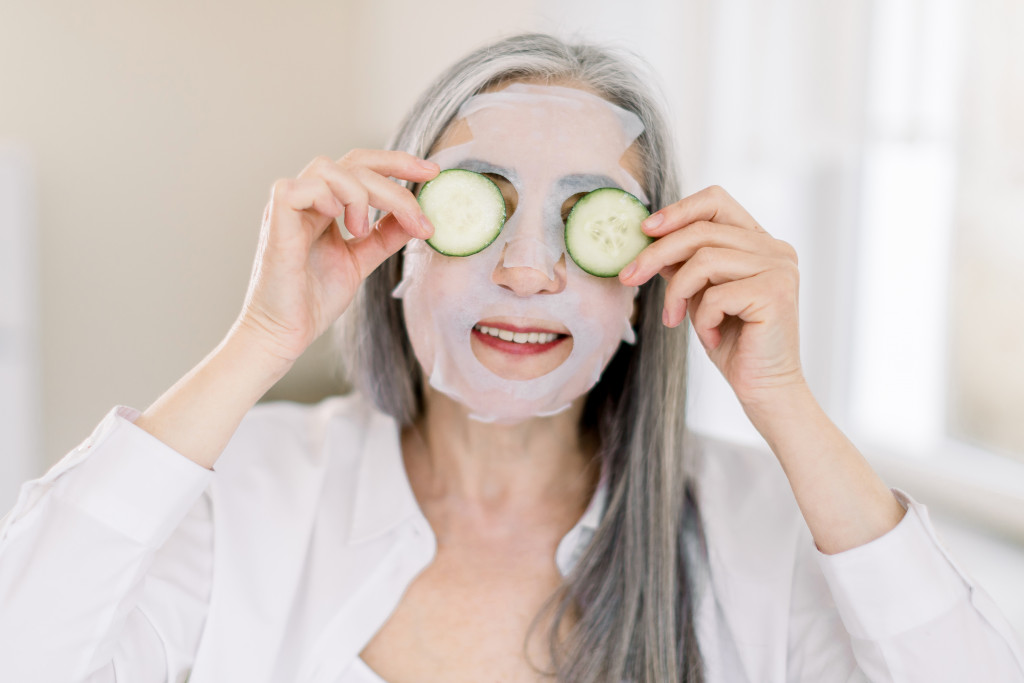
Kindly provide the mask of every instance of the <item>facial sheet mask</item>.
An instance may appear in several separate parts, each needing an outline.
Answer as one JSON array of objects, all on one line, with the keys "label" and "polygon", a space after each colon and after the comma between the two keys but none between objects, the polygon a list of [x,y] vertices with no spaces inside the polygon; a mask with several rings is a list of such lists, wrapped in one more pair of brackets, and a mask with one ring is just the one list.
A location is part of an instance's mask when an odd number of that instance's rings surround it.
[{"label": "facial sheet mask", "polygon": [[[501,175],[511,181],[519,200],[496,240],[484,250],[467,258],[440,255],[419,239],[405,246],[403,276],[393,295],[402,299],[406,323],[415,354],[428,375],[430,385],[468,407],[472,418],[486,422],[512,423],[560,412],[593,387],[621,342],[635,340],[629,320],[638,288],[624,286],[615,278],[599,278],[583,271],[566,255],[561,207],[570,196],[602,187],[620,187],[649,203],[639,183],[620,164],[620,159],[644,128],[637,116],[597,96],[575,88],[515,83],[498,92],[476,95],[465,102],[455,120],[464,119],[464,128],[455,132],[456,143],[429,157],[443,169],[458,168]],[[571,335],[572,348],[567,359],[555,369],[535,379],[519,380],[502,377],[479,361],[471,348],[473,325],[492,318],[524,318]],[[525,293],[496,283],[497,268],[527,268],[543,276],[543,285]]]}]

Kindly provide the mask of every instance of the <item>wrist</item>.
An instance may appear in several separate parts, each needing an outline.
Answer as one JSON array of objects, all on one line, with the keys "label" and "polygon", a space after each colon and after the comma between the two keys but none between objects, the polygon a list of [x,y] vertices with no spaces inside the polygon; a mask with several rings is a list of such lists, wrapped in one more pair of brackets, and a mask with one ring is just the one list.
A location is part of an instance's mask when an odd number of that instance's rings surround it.
[{"label": "wrist", "polygon": [[292,365],[269,353],[240,326],[235,326],[214,350],[144,411],[135,424],[178,452],[206,468],[212,468],[246,414],[258,401],[289,370]]},{"label": "wrist", "polygon": [[295,361],[279,353],[249,325],[239,319],[233,326],[217,348],[214,353],[223,358],[231,359],[231,364],[247,367],[257,376],[264,393],[268,390],[290,370]]},{"label": "wrist", "polygon": [[285,373],[295,363],[302,352],[287,348],[267,333],[266,327],[246,316],[239,316],[231,327],[222,344],[228,344],[257,360],[265,367],[282,369]]},{"label": "wrist", "polygon": [[741,406],[750,421],[771,447],[782,443],[813,426],[816,420],[828,419],[806,382],[799,382],[789,385],[779,387],[761,396],[756,400],[741,401]]},{"label": "wrist", "polygon": [[905,511],[887,486],[856,447],[829,417],[806,385],[780,392],[773,401],[744,407],[780,464],[819,552],[830,555],[854,548],[883,535],[897,525]]}]

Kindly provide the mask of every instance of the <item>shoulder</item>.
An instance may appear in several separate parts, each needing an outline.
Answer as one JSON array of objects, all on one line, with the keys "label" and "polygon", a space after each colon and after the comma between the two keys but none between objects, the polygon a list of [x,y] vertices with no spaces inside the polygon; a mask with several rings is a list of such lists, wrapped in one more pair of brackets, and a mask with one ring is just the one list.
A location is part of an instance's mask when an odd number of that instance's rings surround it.
[{"label": "shoulder", "polygon": [[716,548],[722,561],[734,569],[745,566],[762,575],[771,567],[783,574],[790,571],[798,537],[806,526],[786,476],[777,459],[765,443],[760,445],[737,442],[706,434],[690,432],[688,436],[694,468],[695,493],[709,547]]},{"label": "shoulder", "polygon": [[[249,551],[258,555],[267,544],[283,547],[291,536],[305,538],[318,512],[325,504],[330,506],[330,524],[340,524],[352,514],[368,453],[375,450],[375,444],[395,438],[395,422],[358,393],[328,398],[318,403],[270,402],[258,405],[249,411],[214,467],[216,474],[209,491],[215,512],[214,516],[225,535],[234,536],[242,530],[261,529],[259,537],[235,544],[251,543]],[[326,501],[323,493],[329,483],[331,492]]]},{"label": "shoulder", "polygon": [[723,486],[730,490],[741,489],[748,495],[754,491],[768,495],[776,495],[784,490],[788,490],[788,482],[776,457],[765,444],[753,444],[730,440],[711,434],[689,431],[686,444],[691,451],[690,456],[699,485],[714,486],[716,495]]},{"label": "shoulder", "polygon": [[[291,466],[324,464],[324,460],[332,454],[351,455],[357,454],[365,434],[375,419],[385,418],[368,399],[356,393],[341,396],[331,396],[311,405],[287,401],[276,401],[257,404],[246,414],[222,455],[214,466],[215,471],[226,473],[240,466],[249,470],[263,466],[272,467],[276,464]],[[334,444],[344,444],[342,448],[334,448]]]}]

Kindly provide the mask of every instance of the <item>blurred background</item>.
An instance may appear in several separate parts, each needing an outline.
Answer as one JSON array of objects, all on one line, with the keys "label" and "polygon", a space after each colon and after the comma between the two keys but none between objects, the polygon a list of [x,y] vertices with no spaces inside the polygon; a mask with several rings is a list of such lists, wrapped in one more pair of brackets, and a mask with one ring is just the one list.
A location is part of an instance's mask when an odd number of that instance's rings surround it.
[{"label": "blurred background", "polygon": [[[275,179],[295,175],[317,154],[339,157],[354,147],[382,147],[415,97],[443,68],[478,46],[521,31],[538,30],[630,49],[654,65],[675,125],[686,193],[721,184],[775,236],[794,245],[800,255],[802,356],[818,400],[884,477],[928,505],[942,538],[964,567],[986,587],[1024,637],[1024,304],[1024,42],[1024,4],[1016,0],[899,0],[822,3],[811,0],[634,0],[628,4],[577,0],[526,0],[498,5],[465,1],[150,2],[0,2],[0,435],[0,512],[13,506],[19,483],[38,476],[83,439],[115,404],[144,409],[218,344],[237,315],[247,286],[263,208]],[[692,340],[688,408],[692,428],[754,443],[760,442],[725,382]],[[339,390],[326,335],[264,399],[313,402]]]}]

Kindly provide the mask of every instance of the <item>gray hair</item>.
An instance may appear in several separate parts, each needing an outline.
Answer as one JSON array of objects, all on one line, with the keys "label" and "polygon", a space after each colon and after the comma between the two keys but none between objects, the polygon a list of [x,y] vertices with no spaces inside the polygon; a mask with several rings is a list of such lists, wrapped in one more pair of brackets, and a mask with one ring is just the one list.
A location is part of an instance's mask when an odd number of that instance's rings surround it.
[{"label": "gray hair", "polygon": [[[703,666],[693,623],[695,556],[707,556],[696,502],[690,449],[684,448],[686,389],[687,324],[671,330],[660,323],[665,284],[658,276],[639,290],[636,345],[622,345],[586,399],[581,428],[597,434],[609,493],[606,511],[589,545],[546,608],[554,614],[549,642],[559,681],[703,682]],[[644,174],[640,180],[655,209],[678,201],[681,191],[662,94],[650,88],[656,79],[642,59],[630,51],[591,44],[568,44],[547,34],[521,34],[479,48],[448,69],[423,93],[387,147],[426,157],[467,98],[511,80],[583,84],[642,119],[644,131],[636,141]],[[344,368],[355,387],[404,426],[412,423],[423,411],[422,376],[407,335],[400,301],[390,295],[401,276],[401,252],[392,257],[368,277],[335,332]],[[558,640],[559,626],[570,613],[579,619],[564,640]],[[694,538],[698,551],[688,550]]]}]

